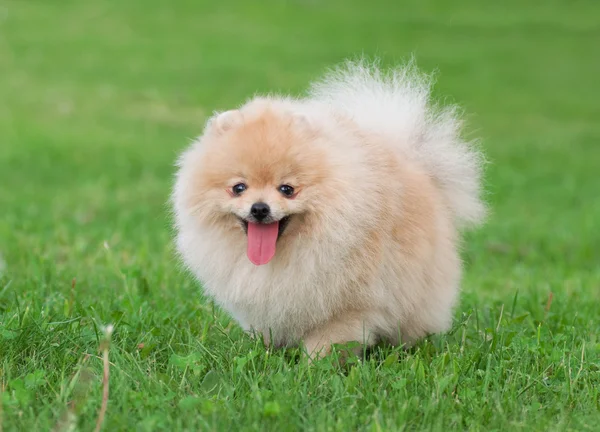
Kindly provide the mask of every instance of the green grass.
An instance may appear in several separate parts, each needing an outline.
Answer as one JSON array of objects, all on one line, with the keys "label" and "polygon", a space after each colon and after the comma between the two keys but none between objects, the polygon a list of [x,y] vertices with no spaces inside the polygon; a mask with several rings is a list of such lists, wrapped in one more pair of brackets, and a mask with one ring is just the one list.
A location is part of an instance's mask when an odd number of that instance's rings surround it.
[{"label": "green grass", "polygon": [[[0,430],[68,430],[73,422],[81,431],[93,430],[102,398],[101,326],[116,325],[110,352],[110,396],[103,430],[430,430],[527,431],[600,430],[600,179],[600,55],[600,4],[591,0],[478,2],[412,1],[279,1],[5,0],[0,10]],[[469,235],[465,245],[466,277],[454,329],[449,335],[432,337],[408,352],[384,346],[363,362],[352,361],[342,370],[330,358],[309,367],[295,352],[270,352],[246,336],[229,317],[203,298],[195,281],[181,270],[174,256],[167,203],[177,153],[198,133],[210,111],[234,106],[258,91],[301,92],[310,80],[345,57],[362,53],[382,56],[387,64],[415,55],[421,69],[439,72],[436,94],[461,104],[469,115],[470,135],[480,137],[490,162],[486,176],[492,213],[484,229]]]}]

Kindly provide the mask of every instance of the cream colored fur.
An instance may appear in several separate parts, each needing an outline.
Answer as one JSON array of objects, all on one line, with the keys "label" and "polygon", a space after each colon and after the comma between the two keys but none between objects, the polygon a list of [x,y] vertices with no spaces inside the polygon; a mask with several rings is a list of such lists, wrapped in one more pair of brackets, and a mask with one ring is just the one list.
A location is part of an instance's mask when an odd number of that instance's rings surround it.
[{"label": "cream colored fur", "polygon": [[[209,121],[203,135],[181,156],[173,197],[177,234],[177,247],[185,263],[202,283],[205,291],[236,318],[244,329],[261,333],[277,346],[304,343],[310,354],[328,350],[331,343],[355,341],[371,344],[383,339],[392,343],[411,343],[425,335],[449,330],[461,280],[459,250],[459,227],[480,222],[485,212],[480,197],[480,154],[460,138],[460,123],[454,108],[437,109],[431,105],[429,83],[410,66],[384,73],[374,66],[361,62],[349,63],[314,85],[306,99],[270,97],[253,99],[239,109],[217,115]],[[256,266],[246,258],[246,237],[237,217],[245,217],[256,200],[268,202],[277,218],[291,216],[288,227],[278,241],[276,255],[268,265]],[[294,183],[299,195],[292,200],[281,197],[275,188],[283,182]],[[235,198],[226,192],[238,181],[248,182],[248,191]]]}]

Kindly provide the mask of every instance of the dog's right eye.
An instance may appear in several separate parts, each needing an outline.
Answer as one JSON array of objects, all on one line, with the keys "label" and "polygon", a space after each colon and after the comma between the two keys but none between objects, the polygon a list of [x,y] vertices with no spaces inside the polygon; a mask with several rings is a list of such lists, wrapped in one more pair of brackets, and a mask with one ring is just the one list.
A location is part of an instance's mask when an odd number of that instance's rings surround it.
[{"label": "dog's right eye", "polygon": [[232,187],[232,191],[235,196],[238,196],[244,192],[247,188],[247,186],[243,183],[238,183]]}]

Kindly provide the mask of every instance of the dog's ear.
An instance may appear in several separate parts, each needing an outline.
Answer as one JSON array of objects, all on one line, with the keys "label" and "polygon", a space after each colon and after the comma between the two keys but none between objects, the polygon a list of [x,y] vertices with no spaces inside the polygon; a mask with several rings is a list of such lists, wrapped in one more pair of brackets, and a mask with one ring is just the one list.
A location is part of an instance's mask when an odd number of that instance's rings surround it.
[{"label": "dog's ear", "polygon": [[293,124],[297,127],[301,129],[308,130],[312,129],[312,126],[310,121],[306,115],[298,113],[294,113],[292,119]]},{"label": "dog's ear", "polygon": [[304,114],[300,113],[294,113],[292,116],[292,124],[297,130],[310,137],[316,135],[316,127],[314,123]]},{"label": "dog's ear", "polygon": [[244,119],[242,113],[238,110],[232,110],[218,113],[209,120],[208,127],[213,131],[218,134],[220,134],[228,131],[243,124]]}]

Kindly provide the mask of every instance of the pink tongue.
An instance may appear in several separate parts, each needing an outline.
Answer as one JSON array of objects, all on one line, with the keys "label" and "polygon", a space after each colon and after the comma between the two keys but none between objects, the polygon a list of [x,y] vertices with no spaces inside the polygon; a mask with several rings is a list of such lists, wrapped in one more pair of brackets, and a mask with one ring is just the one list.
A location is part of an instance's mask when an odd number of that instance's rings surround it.
[{"label": "pink tongue", "polygon": [[268,224],[258,224],[250,222],[248,224],[247,236],[248,238],[247,253],[248,257],[253,264],[258,265],[262,265],[266,264],[274,257],[276,249],[276,244],[279,228],[279,222],[276,222]]}]

